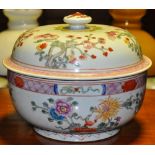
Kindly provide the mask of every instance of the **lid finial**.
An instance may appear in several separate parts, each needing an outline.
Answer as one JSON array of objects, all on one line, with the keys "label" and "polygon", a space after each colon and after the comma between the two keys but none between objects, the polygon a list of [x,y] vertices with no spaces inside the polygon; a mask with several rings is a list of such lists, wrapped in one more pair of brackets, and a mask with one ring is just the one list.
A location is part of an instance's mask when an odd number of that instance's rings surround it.
[{"label": "lid finial", "polygon": [[92,20],[92,18],[91,17],[86,15],[79,12],[77,12],[75,13],[64,17],[64,22],[68,24],[69,24],[69,29],[75,30],[79,30],[87,28],[86,27],[85,23],[86,24],[87,24],[91,22]]}]

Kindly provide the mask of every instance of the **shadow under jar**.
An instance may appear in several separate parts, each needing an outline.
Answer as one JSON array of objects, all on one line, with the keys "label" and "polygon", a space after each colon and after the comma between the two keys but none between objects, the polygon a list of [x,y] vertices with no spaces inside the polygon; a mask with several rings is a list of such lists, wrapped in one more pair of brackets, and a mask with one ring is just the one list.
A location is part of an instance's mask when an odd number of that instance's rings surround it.
[{"label": "shadow under jar", "polygon": [[88,24],[92,20],[91,17],[77,12],[77,13],[64,17],[65,24],[50,25],[38,27],[27,31],[21,35],[15,43],[11,58],[5,59],[4,64],[8,70],[8,75],[10,92],[16,109],[24,119],[33,125],[36,132],[42,136],[62,141],[81,142],[94,141],[104,139],[112,136],[118,133],[120,127],[132,119],[141,106],[144,97],[147,73],[148,68],[151,66],[151,60],[142,54],[140,47],[134,36],[127,31],[116,27],[104,25]]}]

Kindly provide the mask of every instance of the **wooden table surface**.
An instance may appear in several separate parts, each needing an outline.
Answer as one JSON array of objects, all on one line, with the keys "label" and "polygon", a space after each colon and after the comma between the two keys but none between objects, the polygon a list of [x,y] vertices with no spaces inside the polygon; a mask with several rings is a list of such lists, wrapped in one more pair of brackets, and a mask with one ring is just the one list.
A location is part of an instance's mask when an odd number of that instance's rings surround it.
[{"label": "wooden table surface", "polygon": [[120,133],[115,136],[111,138],[108,139],[95,142],[84,143],[80,143],[62,142],[45,138],[35,133],[30,125],[27,123],[16,113],[14,108],[7,88],[2,88],[4,89],[0,89],[0,144],[40,144],[65,145],[65,144],[69,145],[80,144],[85,145],[89,144],[91,145],[95,144],[96,145],[110,144],[155,144],[155,91],[153,90],[146,90],[145,98],[142,106],[140,110],[136,116],[133,120],[123,127],[122,127]]}]

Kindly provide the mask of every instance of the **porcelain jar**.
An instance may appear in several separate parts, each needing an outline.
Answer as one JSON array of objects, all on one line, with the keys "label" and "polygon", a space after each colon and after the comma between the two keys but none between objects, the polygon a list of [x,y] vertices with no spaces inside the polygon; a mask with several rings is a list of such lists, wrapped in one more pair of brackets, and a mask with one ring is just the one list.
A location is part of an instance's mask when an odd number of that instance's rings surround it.
[{"label": "porcelain jar", "polygon": [[151,64],[151,60],[142,54],[141,49],[135,37],[127,31],[120,28],[105,25],[89,24],[92,19],[91,17],[77,12],[77,13],[64,17],[65,24],[41,26],[30,30],[22,34],[15,43],[11,57],[3,61],[8,70],[8,74],[10,93],[17,111],[27,121],[34,126],[34,130],[39,134],[45,137],[63,141],[79,142],[94,141],[104,139],[112,136],[119,132],[120,127],[131,120],[138,111],[141,106],[144,97],[146,81],[147,71]]}]

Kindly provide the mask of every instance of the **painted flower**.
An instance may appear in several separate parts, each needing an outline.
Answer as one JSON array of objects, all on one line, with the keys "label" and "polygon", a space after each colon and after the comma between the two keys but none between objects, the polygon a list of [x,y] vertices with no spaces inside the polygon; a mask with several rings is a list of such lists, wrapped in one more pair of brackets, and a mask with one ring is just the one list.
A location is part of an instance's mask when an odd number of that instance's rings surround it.
[{"label": "painted flower", "polygon": [[110,47],[108,48],[109,52],[112,52],[114,50]]},{"label": "painted flower", "polygon": [[134,80],[130,80],[126,82],[125,82],[123,86],[122,85],[123,92],[127,92],[135,89],[137,84],[138,83]]},{"label": "painted flower", "polygon": [[81,54],[79,57],[79,59],[84,60],[87,58],[85,55]]},{"label": "painted flower", "polygon": [[118,112],[120,107],[120,104],[118,99],[113,99],[115,98],[108,97],[108,98],[103,100],[99,105],[98,108],[95,108],[94,111],[95,112],[97,113],[96,119],[101,119],[102,121],[106,121],[111,118],[117,115]]},{"label": "painted flower", "polygon": [[20,88],[23,88],[24,86],[24,81],[21,77],[17,76],[16,76],[14,80],[16,86]]},{"label": "painted flower", "polygon": [[98,38],[98,42],[101,44],[105,44],[105,39],[103,38]]},{"label": "painted flower", "polygon": [[114,31],[109,31],[111,32],[107,32],[108,38],[112,40],[116,39],[116,37],[117,33]]},{"label": "painted flower", "polygon": [[82,39],[82,37],[75,37],[78,39]]},{"label": "painted flower", "polygon": [[54,40],[58,38],[58,35],[54,34],[46,33],[48,34],[43,34],[35,36],[34,39],[47,39]]},{"label": "painted flower", "polygon": [[68,115],[72,110],[72,108],[70,104],[63,100],[57,100],[55,104],[57,104],[55,106],[55,110],[57,114],[64,116]]},{"label": "painted flower", "polygon": [[103,56],[107,57],[108,56],[108,52],[103,52]]},{"label": "painted flower", "polygon": [[124,40],[125,43],[127,44],[131,43],[130,42],[129,38],[125,37]]},{"label": "painted flower", "polygon": [[70,38],[74,38],[74,36],[72,35],[68,35],[65,37]]},{"label": "painted flower", "polygon": [[37,48],[37,51],[41,51],[47,47],[47,43],[43,43],[39,44],[36,48]]},{"label": "painted flower", "polygon": [[55,110],[54,108],[51,108],[49,112],[51,116],[54,120],[60,121],[64,120],[65,117],[61,115],[58,115]]},{"label": "painted flower", "polygon": [[92,59],[96,59],[96,55],[92,54],[91,57]]},{"label": "painted flower", "polygon": [[95,45],[95,44],[89,41],[90,40],[85,40],[83,44],[84,48],[86,49],[90,49],[96,46]]}]

